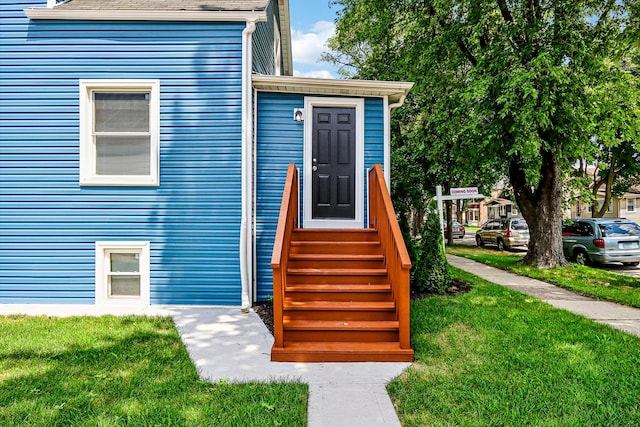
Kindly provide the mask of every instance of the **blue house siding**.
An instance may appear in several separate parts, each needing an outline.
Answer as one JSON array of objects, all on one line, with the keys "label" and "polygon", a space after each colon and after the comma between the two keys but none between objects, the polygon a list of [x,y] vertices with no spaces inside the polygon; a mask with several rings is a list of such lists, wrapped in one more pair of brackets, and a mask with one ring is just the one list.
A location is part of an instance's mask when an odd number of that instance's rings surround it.
[{"label": "blue house siding", "polygon": [[[94,303],[95,241],[151,241],[151,303],[240,305],[239,236],[241,206],[241,35],[245,23],[29,21],[22,10],[45,2],[13,2],[0,5],[3,24],[0,28],[1,63],[0,76],[0,303]],[[80,187],[79,182],[79,79],[157,79],[160,83],[160,187]]]},{"label": "blue house siding", "polygon": [[[256,243],[256,262],[257,300],[264,300],[273,294],[272,272],[270,264],[287,167],[289,163],[295,163],[300,170],[301,198],[303,189],[304,122],[294,122],[292,117],[293,109],[304,107],[304,95],[260,92],[257,98],[256,203],[256,219],[255,223]],[[384,164],[384,101],[380,98],[365,98],[365,169],[369,168],[376,163]],[[303,217],[301,199],[300,216]]]},{"label": "blue house siding", "polygon": [[260,74],[271,75],[275,74],[276,69],[274,53],[275,33],[275,28],[279,13],[277,1],[272,0],[266,8],[267,22],[258,22],[256,25],[256,30],[253,36],[253,71]]}]

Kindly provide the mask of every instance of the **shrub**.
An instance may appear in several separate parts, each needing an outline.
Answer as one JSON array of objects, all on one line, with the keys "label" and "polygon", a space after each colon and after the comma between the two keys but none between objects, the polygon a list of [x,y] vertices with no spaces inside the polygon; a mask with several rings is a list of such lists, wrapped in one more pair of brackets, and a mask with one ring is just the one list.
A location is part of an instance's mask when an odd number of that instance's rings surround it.
[{"label": "shrub", "polygon": [[442,234],[437,211],[431,209],[426,215],[424,226],[420,237],[415,244],[415,259],[412,259],[413,267],[413,276],[412,287],[419,292],[426,292],[436,294],[444,294],[451,282],[448,265],[442,243]]}]

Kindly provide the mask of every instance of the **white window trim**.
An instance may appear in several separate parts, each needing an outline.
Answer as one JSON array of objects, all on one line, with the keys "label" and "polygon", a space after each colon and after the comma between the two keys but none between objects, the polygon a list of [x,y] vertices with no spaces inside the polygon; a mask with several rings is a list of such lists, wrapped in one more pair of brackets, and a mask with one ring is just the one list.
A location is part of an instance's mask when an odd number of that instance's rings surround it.
[{"label": "white window trim", "polygon": [[[159,152],[160,128],[159,124],[160,116],[160,84],[158,80],[80,80],[79,106],[80,126],[80,185],[87,186],[159,186],[159,162],[160,156]],[[151,156],[150,161],[150,172],[149,176],[130,175],[108,176],[95,175],[95,146],[93,142],[92,131],[93,116],[92,105],[92,94],[94,90],[150,91],[150,132],[151,136],[150,143]]]},{"label": "white window trim", "polygon": [[[637,208],[637,199],[635,198],[628,198],[626,199],[625,200],[625,208],[626,212],[632,213],[636,212]],[[629,202],[632,201],[633,203],[633,209],[631,210],[627,209],[629,208]]]},{"label": "white window trim", "polygon": [[[607,208],[606,213],[613,213],[613,199],[611,199]],[[601,209],[604,203],[604,199],[597,199],[598,211]],[[591,204],[590,203],[586,203],[588,213],[592,213],[593,212],[593,208]]]},{"label": "white window trim", "polygon": [[[150,303],[150,242],[146,241],[99,241],[95,243],[95,304],[101,306],[134,307],[147,307]],[[140,253],[140,297],[128,297],[108,298],[108,282],[107,275],[109,271],[109,267],[106,255],[111,252],[117,252]]]},{"label": "white window trim", "polygon": [[[305,107],[303,183],[304,228],[364,228],[364,172],[364,111],[365,103],[363,98],[315,97],[305,97],[304,109]],[[324,107],[355,108],[355,118],[356,122],[355,135],[356,147],[355,151],[356,161],[355,169],[356,173],[355,192],[356,196],[355,205],[355,216],[354,220],[342,219],[312,219],[312,186],[306,184],[312,182],[312,149],[313,107]]]}]

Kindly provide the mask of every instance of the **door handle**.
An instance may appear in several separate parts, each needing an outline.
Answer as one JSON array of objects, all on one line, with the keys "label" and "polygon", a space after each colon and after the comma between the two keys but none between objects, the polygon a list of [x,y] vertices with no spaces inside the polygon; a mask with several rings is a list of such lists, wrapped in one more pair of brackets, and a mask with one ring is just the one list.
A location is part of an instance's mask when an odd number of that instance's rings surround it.
[{"label": "door handle", "polygon": [[315,171],[313,172],[317,171],[318,167],[315,165],[312,166],[312,171]]}]

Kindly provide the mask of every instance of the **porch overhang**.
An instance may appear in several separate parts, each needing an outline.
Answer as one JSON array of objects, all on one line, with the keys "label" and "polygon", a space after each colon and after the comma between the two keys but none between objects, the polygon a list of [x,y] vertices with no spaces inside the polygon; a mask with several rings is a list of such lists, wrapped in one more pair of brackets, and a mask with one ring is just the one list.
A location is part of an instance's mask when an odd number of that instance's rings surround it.
[{"label": "porch overhang", "polygon": [[267,92],[294,93],[314,95],[346,96],[355,97],[387,97],[391,105],[399,106],[403,104],[407,94],[415,83],[409,82],[404,82],[369,80],[331,79],[325,79],[279,76],[272,76],[253,74],[252,79],[254,89]]}]

